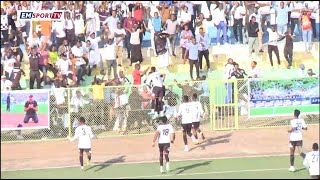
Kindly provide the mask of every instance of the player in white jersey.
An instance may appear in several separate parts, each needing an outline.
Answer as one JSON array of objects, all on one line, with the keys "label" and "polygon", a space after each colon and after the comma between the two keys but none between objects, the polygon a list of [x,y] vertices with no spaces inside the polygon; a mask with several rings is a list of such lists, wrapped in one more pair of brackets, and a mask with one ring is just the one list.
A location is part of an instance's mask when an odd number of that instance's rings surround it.
[{"label": "player in white jersey", "polygon": [[171,124],[168,124],[168,120],[166,116],[165,116],[158,118],[162,121],[161,123],[157,128],[152,144],[153,148],[155,145],[155,143],[158,138],[158,144],[160,155],[160,172],[163,173],[163,154],[164,154],[166,161],[166,171],[169,172],[170,167],[169,163],[169,159],[170,143],[174,143],[175,137],[175,135],[173,127]]},{"label": "player in white jersey", "polygon": [[289,134],[290,132],[290,145],[289,143],[290,151],[290,166],[289,171],[293,172],[295,171],[294,164],[294,155],[296,147],[297,147],[298,151],[299,152],[301,157],[304,158],[305,156],[305,154],[301,151],[302,145],[303,147],[302,134],[302,129],[307,131],[307,127],[305,122],[303,119],[299,118],[300,114],[300,111],[296,109],[295,111],[294,109],[294,119],[290,121],[291,126],[290,127],[288,131]]},{"label": "player in white jersey", "polygon": [[303,162],[303,164],[308,170],[309,168],[309,173],[312,179],[320,179],[319,166],[319,147],[317,143],[314,143],[312,147],[312,151],[306,154],[306,156]]},{"label": "player in white jersey", "polygon": [[155,67],[151,67],[151,74],[147,77],[146,84],[149,85],[152,81],[152,94],[153,98],[152,103],[152,109],[150,113],[148,114],[154,114],[153,119],[157,118],[160,112],[160,116],[163,116],[163,103],[162,99],[163,99],[165,93],[165,89],[164,84],[165,75],[161,74],[162,73],[157,72]]},{"label": "player in white jersey", "polygon": [[194,93],[192,97],[192,127],[193,133],[195,137],[196,141],[196,143],[200,143],[198,141],[197,133],[202,136],[202,140],[206,139],[205,138],[203,133],[200,129],[200,119],[203,117],[204,113],[202,105],[198,99],[197,94]]},{"label": "player in white jersey", "polygon": [[96,138],[93,134],[90,126],[85,125],[85,121],[84,117],[80,117],[79,119],[80,125],[76,128],[74,137],[70,139],[70,142],[72,142],[77,139],[79,138],[78,145],[79,150],[80,154],[79,158],[81,167],[82,170],[83,168],[83,152],[85,151],[88,157],[87,164],[88,165],[90,164],[91,156],[91,140],[92,138]]},{"label": "player in white jersey", "polygon": [[182,123],[183,133],[183,138],[185,146],[185,147],[184,151],[188,152],[189,150],[187,143],[187,135],[191,137],[194,143],[196,140],[194,136],[191,132],[192,126],[192,103],[189,102],[189,97],[187,96],[183,96],[183,103],[179,106],[179,110],[177,116],[182,116],[181,125]]}]

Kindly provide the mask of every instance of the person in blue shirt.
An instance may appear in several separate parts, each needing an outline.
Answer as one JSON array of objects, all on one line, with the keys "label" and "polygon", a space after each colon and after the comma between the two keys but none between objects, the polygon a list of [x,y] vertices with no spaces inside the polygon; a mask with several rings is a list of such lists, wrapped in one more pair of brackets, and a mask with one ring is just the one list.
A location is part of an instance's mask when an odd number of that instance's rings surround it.
[{"label": "person in blue shirt", "polygon": [[200,27],[199,32],[200,33],[196,35],[196,39],[199,44],[200,44],[199,51],[199,61],[200,71],[202,71],[202,60],[203,56],[204,56],[206,60],[207,70],[210,71],[209,53],[209,49],[208,51],[209,45],[209,37],[207,33],[205,33],[202,27]]},{"label": "person in blue shirt", "polygon": [[187,43],[186,47],[186,51],[184,55],[184,59],[186,59],[188,54],[189,63],[190,67],[190,76],[193,81],[193,67],[195,64],[197,76],[198,81],[200,79],[199,72],[199,68],[198,53],[199,55],[198,51],[200,47],[200,44],[196,42],[196,39],[194,38],[192,38],[192,43]]}]

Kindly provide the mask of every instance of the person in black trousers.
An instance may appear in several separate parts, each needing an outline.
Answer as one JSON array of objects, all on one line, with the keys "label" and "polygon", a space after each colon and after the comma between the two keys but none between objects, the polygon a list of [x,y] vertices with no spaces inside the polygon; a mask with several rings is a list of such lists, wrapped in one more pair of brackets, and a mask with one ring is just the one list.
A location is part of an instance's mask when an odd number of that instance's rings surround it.
[{"label": "person in black trousers", "polygon": [[197,41],[200,45],[198,57],[199,57],[199,63],[200,71],[202,71],[202,60],[203,56],[204,56],[206,60],[207,70],[210,71],[209,53],[208,47],[209,49],[209,39],[208,34],[204,32],[202,27],[200,28],[199,29],[199,34],[197,36]]},{"label": "person in black trousers", "polygon": [[291,28],[288,28],[288,29],[285,36],[286,40],[285,46],[284,49],[284,55],[286,59],[288,62],[288,67],[286,68],[290,69],[292,66],[293,58],[292,60],[293,54],[293,46],[294,34],[292,32]]}]

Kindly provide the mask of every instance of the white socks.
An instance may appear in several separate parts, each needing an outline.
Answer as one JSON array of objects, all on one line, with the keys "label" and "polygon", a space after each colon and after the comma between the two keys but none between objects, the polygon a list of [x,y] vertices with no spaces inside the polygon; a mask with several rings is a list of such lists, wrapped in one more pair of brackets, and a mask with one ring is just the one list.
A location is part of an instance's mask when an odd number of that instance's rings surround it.
[{"label": "white socks", "polygon": [[166,162],[166,171],[169,172],[170,170],[170,166],[169,162]]},{"label": "white socks", "polygon": [[163,173],[163,166],[160,166],[160,173]]}]

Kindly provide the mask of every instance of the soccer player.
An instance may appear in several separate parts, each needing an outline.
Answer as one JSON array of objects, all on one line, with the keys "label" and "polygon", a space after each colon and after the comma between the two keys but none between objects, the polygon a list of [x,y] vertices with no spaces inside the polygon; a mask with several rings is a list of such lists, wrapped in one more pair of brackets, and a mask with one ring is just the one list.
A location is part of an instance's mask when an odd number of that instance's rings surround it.
[{"label": "soccer player", "polygon": [[168,173],[170,168],[169,161],[170,142],[174,144],[175,136],[174,130],[172,125],[168,123],[168,120],[166,116],[165,116],[158,118],[161,120],[161,124],[158,126],[152,143],[152,147],[156,146],[155,145],[155,142],[158,138],[158,144],[160,155],[160,159],[159,157],[160,163],[160,172],[163,173],[163,153],[164,153],[166,161],[166,170]]},{"label": "soccer player", "polygon": [[192,126],[192,105],[193,104],[189,103],[189,97],[187,96],[183,96],[183,103],[179,106],[179,110],[177,116],[182,116],[182,122],[183,134],[183,138],[185,146],[185,147],[184,151],[188,152],[189,150],[187,143],[187,134],[191,137],[194,142],[196,142],[197,141],[194,136],[191,132]]},{"label": "soccer player", "polygon": [[80,117],[79,119],[80,125],[76,128],[74,137],[70,139],[70,142],[72,142],[77,139],[79,138],[78,145],[79,150],[80,154],[79,158],[82,171],[84,169],[83,164],[83,152],[85,151],[87,155],[88,160],[87,161],[87,165],[90,165],[91,155],[91,139],[96,138],[93,134],[90,126],[85,125],[85,121],[84,117]]},{"label": "soccer player", "polygon": [[202,105],[198,99],[197,95],[195,92],[192,97],[192,127],[193,135],[194,135],[196,139],[198,139],[197,134],[198,133],[202,136],[202,140],[206,139],[205,138],[203,133],[200,129],[199,127],[200,125],[200,120],[203,116],[204,113]]},{"label": "soccer player", "polygon": [[164,84],[165,75],[160,74],[162,73],[157,72],[155,67],[151,67],[151,75],[150,73],[147,79],[146,84],[146,85],[150,85],[151,81],[152,83],[152,95],[154,99],[153,101],[152,99],[152,108],[150,113],[148,114],[154,114],[153,119],[157,118],[160,113],[160,116],[163,116],[163,103],[162,99],[163,99],[165,93],[163,92],[165,91]]},{"label": "soccer player", "polygon": [[320,179],[319,166],[319,147],[317,143],[314,143],[312,147],[312,151],[306,154],[306,156],[303,162],[303,165],[307,168],[309,169],[309,173],[312,179]]},{"label": "soccer player", "polygon": [[294,111],[294,119],[290,121],[291,126],[288,131],[289,134],[290,132],[290,145],[289,143],[290,151],[290,165],[289,171],[293,172],[295,171],[294,164],[294,155],[296,147],[297,147],[301,157],[304,158],[305,156],[306,155],[302,152],[301,151],[302,145],[303,147],[302,136],[302,129],[305,130],[307,130],[307,128],[306,124],[304,120],[300,118],[300,111],[296,109]]}]

